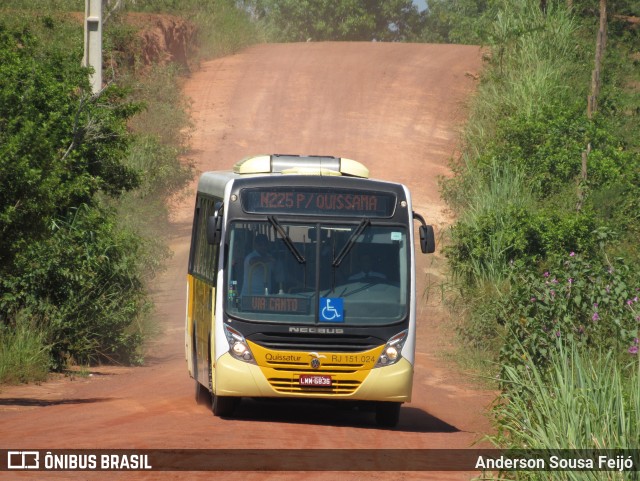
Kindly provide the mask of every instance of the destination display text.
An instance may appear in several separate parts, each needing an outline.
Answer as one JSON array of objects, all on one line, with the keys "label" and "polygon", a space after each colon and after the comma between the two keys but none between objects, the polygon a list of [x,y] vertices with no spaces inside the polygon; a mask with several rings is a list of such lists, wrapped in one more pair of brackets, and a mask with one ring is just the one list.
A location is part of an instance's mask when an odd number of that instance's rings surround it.
[{"label": "destination display text", "polygon": [[319,189],[279,188],[272,188],[268,189],[245,189],[242,193],[242,204],[245,211],[251,213],[281,213],[315,215],[361,216],[374,217],[391,217],[394,213],[396,197],[393,193],[364,191],[351,191],[339,189],[323,190]]}]

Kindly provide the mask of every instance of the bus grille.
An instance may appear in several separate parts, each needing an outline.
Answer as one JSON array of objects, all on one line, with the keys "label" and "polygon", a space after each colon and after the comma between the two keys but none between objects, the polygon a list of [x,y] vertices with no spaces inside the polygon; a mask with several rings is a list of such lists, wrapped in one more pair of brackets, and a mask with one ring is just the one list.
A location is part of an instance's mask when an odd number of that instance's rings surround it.
[{"label": "bus grille", "polygon": [[[268,361],[269,369],[267,379],[271,386],[279,393],[320,394],[327,395],[349,395],[355,392],[361,384],[361,380],[357,378],[362,376],[362,370],[366,367],[361,363],[343,364],[333,364],[325,363],[317,370],[308,370],[308,363],[283,363]],[[300,375],[315,375],[332,376],[332,386],[304,386],[299,384]]]}]

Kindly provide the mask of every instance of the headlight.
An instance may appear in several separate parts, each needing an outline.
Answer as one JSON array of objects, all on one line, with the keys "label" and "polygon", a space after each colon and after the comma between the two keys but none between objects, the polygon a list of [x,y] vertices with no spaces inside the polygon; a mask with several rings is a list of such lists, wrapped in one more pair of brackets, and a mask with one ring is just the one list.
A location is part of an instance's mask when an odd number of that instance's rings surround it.
[{"label": "headlight", "polygon": [[242,361],[256,364],[254,357],[243,335],[234,329],[224,324],[224,329],[227,340],[229,344],[229,353],[235,358]]},{"label": "headlight", "polygon": [[408,331],[406,330],[394,336],[390,339],[384,347],[380,356],[374,367],[383,367],[395,364],[397,362],[402,358],[401,352],[407,337]]}]

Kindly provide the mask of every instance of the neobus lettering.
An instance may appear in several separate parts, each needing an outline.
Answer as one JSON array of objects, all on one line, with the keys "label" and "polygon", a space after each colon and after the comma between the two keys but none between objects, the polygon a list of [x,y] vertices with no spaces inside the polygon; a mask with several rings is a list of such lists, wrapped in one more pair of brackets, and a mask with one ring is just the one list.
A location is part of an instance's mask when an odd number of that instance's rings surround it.
[{"label": "neobus lettering", "polygon": [[304,333],[327,334],[343,334],[345,329],[337,328],[324,328],[302,327],[289,327],[289,332],[298,333]]}]

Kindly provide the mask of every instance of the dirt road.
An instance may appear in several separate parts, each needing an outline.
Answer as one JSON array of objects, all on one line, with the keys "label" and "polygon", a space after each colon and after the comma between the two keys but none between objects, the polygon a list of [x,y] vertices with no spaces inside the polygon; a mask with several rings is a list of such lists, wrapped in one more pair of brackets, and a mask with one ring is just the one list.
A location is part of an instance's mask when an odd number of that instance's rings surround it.
[{"label": "dirt road", "polygon": [[[414,195],[414,208],[441,231],[449,221],[438,193],[437,176],[448,174],[447,162],[456,149],[457,129],[464,119],[465,101],[474,88],[474,76],[482,66],[478,47],[410,44],[358,43],[306,43],[252,47],[239,54],[204,63],[185,83],[184,90],[191,99],[194,128],[191,156],[200,170],[227,169],[245,155],[271,153],[336,155],[356,159],[368,166],[373,177],[407,183]],[[470,388],[452,366],[437,355],[453,334],[442,328],[442,316],[434,302],[421,299],[413,401],[403,407],[398,428],[392,432],[376,428],[373,415],[335,408],[272,404],[250,401],[242,404],[235,419],[214,418],[207,407],[194,404],[193,383],[185,370],[183,333],[187,258],[193,197],[175,207],[171,243],[174,253],[166,272],[153,287],[157,308],[155,319],[163,332],[149,347],[146,366],[137,368],[97,368],[90,376],[59,380],[36,386],[3,387],[0,396],[0,448],[261,448],[467,448],[490,428],[483,413],[494,394]],[[112,473],[0,473],[0,479],[191,479],[179,473]],[[225,473],[230,479],[334,479],[335,473],[288,473]],[[419,292],[436,279],[441,268],[438,256],[419,258]],[[406,473],[394,473],[394,479],[469,479],[469,473]],[[386,479],[389,473],[373,472],[338,476],[353,479]],[[215,473],[199,473],[203,480]]]}]

